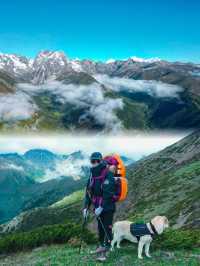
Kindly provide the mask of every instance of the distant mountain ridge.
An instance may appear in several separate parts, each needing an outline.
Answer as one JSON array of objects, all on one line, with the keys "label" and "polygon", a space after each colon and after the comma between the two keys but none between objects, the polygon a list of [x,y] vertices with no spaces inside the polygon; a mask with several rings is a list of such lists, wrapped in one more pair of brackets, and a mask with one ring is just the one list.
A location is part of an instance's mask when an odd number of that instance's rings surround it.
[{"label": "distant mountain ridge", "polygon": [[[88,170],[87,169],[87,165],[84,165],[85,160],[81,166],[77,159],[76,154],[69,155],[73,160],[69,160],[62,155],[58,155],[46,150],[35,149],[27,151],[23,156],[16,153],[0,154],[0,222],[5,221],[10,219],[24,209],[51,204],[72,192],[81,188],[84,184],[87,177]],[[72,165],[70,169],[74,169],[73,173],[64,169],[68,167],[68,164]],[[80,175],[80,179],[76,179],[76,175]],[[60,164],[62,164],[62,168],[60,170]]]},{"label": "distant mountain ridge", "polygon": [[96,73],[105,74],[112,76],[121,76],[130,78],[134,77],[138,79],[140,74],[142,77],[142,71],[148,71],[149,75],[154,68],[154,70],[161,68],[163,72],[162,75],[170,71],[174,71],[193,76],[197,76],[200,72],[200,65],[193,63],[170,62],[157,58],[143,59],[134,56],[123,60],[108,60],[105,62],[89,60],[83,59],[84,60],[76,59],[70,59],[61,51],[51,51],[45,50],[38,53],[34,59],[28,59],[27,57],[14,54],[0,54],[0,70],[3,70],[17,78],[26,80],[35,84],[41,84],[50,79],[58,77],[65,72],[84,72],[92,75]]},{"label": "distant mountain ridge", "polygon": [[[32,149],[21,155],[17,153],[0,154],[0,223],[11,219],[22,211],[28,210],[37,207],[46,206],[50,205],[75,191],[80,189],[84,186],[89,174],[89,156],[80,150],[66,155],[56,154],[44,149]],[[123,158],[126,163],[131,163],[134,161],[124,156]]]},{"label": "distant mountain ridge", "polygon": [[134,57],[123,60],[110,60],[106,62],[98,62],[90,60],[69,59],[63,52],[55,51],[41,51],[34,59],[30,59],[15,55],[0,54],[0,131],[52,131],[67,130],[73,132],[77,130],[99,132],[117,132],[132,129],[148,130],[155,129],[190,129],[199,128],[200,122],[200,65],[192,63],[170,62],[159,59],[142,59]]}]

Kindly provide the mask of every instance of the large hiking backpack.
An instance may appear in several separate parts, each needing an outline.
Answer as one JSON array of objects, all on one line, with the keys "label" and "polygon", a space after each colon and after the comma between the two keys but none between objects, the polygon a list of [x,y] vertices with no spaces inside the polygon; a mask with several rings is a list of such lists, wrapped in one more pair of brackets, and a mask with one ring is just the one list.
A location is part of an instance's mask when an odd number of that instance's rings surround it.
[{"label": "large hiking backpack", "polygon": [[126,178],[126,169],[124,164],[122,160],[119,155],[115,154],[104,157],[104,159],[110,166],[113,165],[117,167],[117,169],[115,175],[115,186],[116,192],[114,196],[114,201],[122,201],[126,199],[128,191],[128,182]]}]

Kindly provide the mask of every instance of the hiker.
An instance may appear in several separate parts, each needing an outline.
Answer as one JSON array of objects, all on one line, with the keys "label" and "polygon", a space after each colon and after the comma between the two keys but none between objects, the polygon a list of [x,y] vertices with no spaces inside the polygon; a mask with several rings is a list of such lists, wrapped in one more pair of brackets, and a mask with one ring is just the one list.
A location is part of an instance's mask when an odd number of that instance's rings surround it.
[{"label": "hiker", "polygon": [[106,252],[110,249],[112,238],[112,226],[114,213],[116,209],[115,205],[115,201],[113,199],[115,192],[115,181],[113,173],[114,169],[113,165],[111,171],[109,169],[109,164],[103,158],[101,153],[96,152],[91,155],[90,159],[91,165],[91,175],[87,182],[83,213],[84,219],[87,219],[88,211],[92,203],[94,208],[94,212],[98,222],[98,233],[100,245],[95,251],[91,252],[91,254],[98,254],[97,260],[102,261],[106,261]]}]

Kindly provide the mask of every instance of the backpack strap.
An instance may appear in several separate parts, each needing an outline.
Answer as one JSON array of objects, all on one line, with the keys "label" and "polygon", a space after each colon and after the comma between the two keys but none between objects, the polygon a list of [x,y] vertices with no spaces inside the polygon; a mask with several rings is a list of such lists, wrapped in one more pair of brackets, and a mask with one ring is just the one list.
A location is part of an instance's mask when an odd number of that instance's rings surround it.
[{"label": "backpack strap", "polygon": [[90,178],[90,182],[89,187],[91,188],[95,185],[95,181],[98,180],[102,181],[101,182],[101,186],[102,185],[108,172],[109,171],[107,167],[103,168],[103,169],[100,176],[92,176],[91,174]]},{"label": "backpack strap", "polygon": [[[103,184],[105,180],[106,176],[108,172],[109,171],[107,167],[105,166],[102,171],[100,176],[92,176],[90,177],[90,181],[89,188],[91,189],[95,186],[96,180],[100,180],[101,184],[101,189],[103,188]],[[102,196],[98,196],[92,195],[92,202],[95,207],[97,205],[100,206],[102,205],[103,198]]]},{"label": "backpack strap", "polygon": [[100,176],[96,176],[91,178],[94,179],[98,179],[102,180],[102,183],[105,179],[106,175],[108,172],[109,171],[107,167],[105,165],[105,169],[104,167],[103,169]]}]

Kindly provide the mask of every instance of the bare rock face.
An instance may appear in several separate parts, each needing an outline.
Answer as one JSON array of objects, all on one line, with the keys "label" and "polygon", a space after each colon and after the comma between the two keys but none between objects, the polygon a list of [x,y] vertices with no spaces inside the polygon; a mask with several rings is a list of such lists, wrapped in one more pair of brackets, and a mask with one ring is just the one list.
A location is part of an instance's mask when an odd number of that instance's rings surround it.
[{"label": "bare rock face", "polygon": [[15,82],[15,80],[9,75],[8,74],[1,71],[0,72],[0,93],[6,94],[4,93],[10,93],[14,92]]},{"label": "bare rock face", "polygon": [[32,67],[32,83],[35,84],[42,84],[46,81],[50,79],[55,79],[55,77],[59,76],[62,72],[68,68],[68,60],[65,55],[61,52],[57,52],[43,51],[38,54],[33,62]]}]

